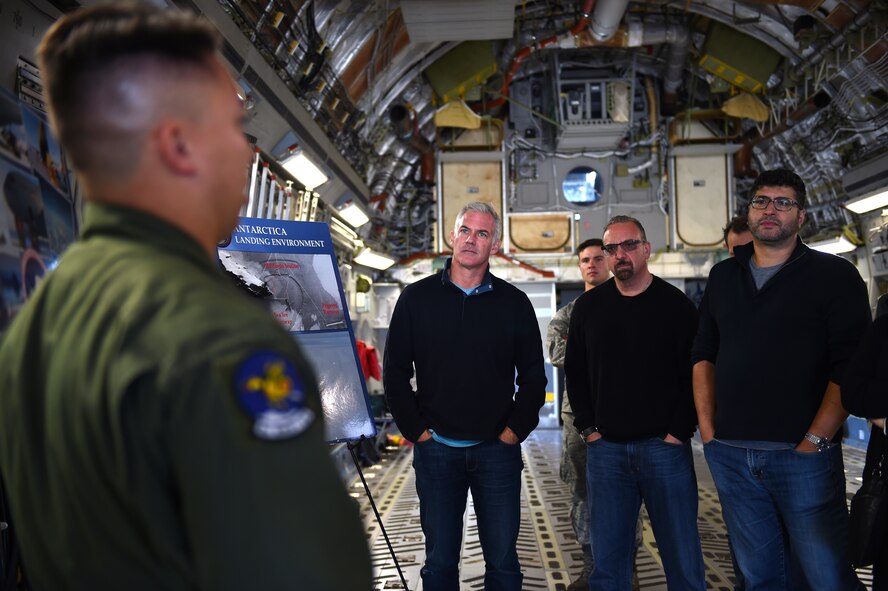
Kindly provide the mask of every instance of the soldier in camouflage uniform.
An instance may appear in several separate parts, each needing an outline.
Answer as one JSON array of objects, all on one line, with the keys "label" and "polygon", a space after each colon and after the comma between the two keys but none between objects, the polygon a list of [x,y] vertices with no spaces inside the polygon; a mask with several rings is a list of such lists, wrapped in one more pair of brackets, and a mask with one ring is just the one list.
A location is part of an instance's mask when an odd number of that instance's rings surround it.
[{"label": "soldier in camouflage uniform", "polygon": [[[587,579],[593,565],[589,537],[589,520],[586,502],[586,444],[573,426],[574,417],[565,389],[565,393],[562,397],[563,442],[560,471],[562,480],[571,488],[571,522],[578,541],[582,547],[584,558],[584,569],[577,579],[567,588],[572,591],[587,588]],[[600,239],[589,239],[580,244],[577,250],[580,271],[587,291],[608,280],[609,276]],[[557,312],[548,326],[546,344],[551,363],[556,367],[563,368],[570,318],[575,302],[571,301]]]},{"label": "soldier in camouflage uniform", "polygon": [[[564,426],[560,472],[561,479],[571,488],[571,504],[570,517],[577,540],[583,549],[584,563],[583,572],[568,586],[568,591],[584,590],[588,587],[587,580],[594,565],[591,553],[586,485],[586,443],[573,426],[574,416],[566,392],[567,386],[562,397],[561,415]],[[578,265],[587,291],[606,281],[610,276],[605,260],[600,239],[590,239],[581,243],[577,249]],[[571,301],[558,311],[547,328],[546,345],[550,360],[555,367],[563,368],[570,318],[575,301]],[[642,544],[640,518],[636,532],[636,546]],[[637,572],[633,572],[633,589],[639,589]]]}]

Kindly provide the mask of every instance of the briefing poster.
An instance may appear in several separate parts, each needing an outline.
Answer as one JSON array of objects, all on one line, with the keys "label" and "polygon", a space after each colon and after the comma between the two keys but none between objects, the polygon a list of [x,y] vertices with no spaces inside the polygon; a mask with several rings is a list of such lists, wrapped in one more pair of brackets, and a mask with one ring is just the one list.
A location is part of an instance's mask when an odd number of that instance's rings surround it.
[{"label": "briefing poster", "polygon": [[0,336],[46,273],[55,266],[60,255],[76,237],[76,220],[65,156],[51,132],[44,115],[20,103],[18,99],[0,87]]},{"label": "briefing poster", "polygon": [[294,337],[313,366],[318,377],[328,442],[356,440],[363,436],[371,437],[377,433],[371,415],[368,396],[359,361],[328,226],[322,223],[285,221],[242,217],[230,240],[218,249],[222,267],[237,279],[243,288],[265,301],[270,311],[280,324]]}]

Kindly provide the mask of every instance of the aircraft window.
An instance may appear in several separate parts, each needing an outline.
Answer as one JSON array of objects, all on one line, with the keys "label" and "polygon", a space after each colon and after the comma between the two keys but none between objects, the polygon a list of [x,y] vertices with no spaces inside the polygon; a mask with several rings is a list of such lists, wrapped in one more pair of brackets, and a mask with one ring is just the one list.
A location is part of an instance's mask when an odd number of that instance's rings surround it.
[{"label": "aircraft window", "polygon": [[565,198],[571,203],[579,205],[590,205],[596,203],[600,198],[603,187],[603,181],[601,175],[591,168],[586,166],[581,166],[573,169],[567,174],[562,184],[562,191]]}]

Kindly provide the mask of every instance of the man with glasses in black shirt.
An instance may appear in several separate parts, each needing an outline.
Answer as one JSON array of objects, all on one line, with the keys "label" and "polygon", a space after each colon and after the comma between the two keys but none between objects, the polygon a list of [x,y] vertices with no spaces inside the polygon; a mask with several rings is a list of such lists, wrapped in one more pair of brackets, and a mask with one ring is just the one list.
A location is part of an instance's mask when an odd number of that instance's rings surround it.
[{"label": "man with glasses in black shirt", "polygon": [[572,313],[565,358],[569,400],[575,414],[574,424],[587,442],[587,488],[594,569],[588,580],[590,591],[629,589],[635,548],[635,526],[642,499],[645,504],[657,542],[669,588],[699,591],[706,589],[699,536],[697,529],[697,488],[690,443],[696,424],[691,386],[689,355],[697,324],[696,310],[690,300],[678,289],[650,273],[647,264],[652,248],[638,219],[617,215],[605,226],[603,250],[614,278],[578,297]]},{"label": "man with glasses in black shirt", "polygon": [[[718,491],[727,528],[748,591],[760,589],[798,589],[806,583],[812,588],[833,591],[862,589],[846,556],[848,532],[842,455],[839,443],[842,423],[848,414],[841,404],[840,385],[845,368],[870,320],[866,287],[853,265],[840,257],[811,250],[797,236],[805,218],[806,187],[800,177],[787,169],[764,171],[752,186],[748,219],[754,242],[735,248],[735,255],[712,268],[700,310],[700,323],[692,354],[695,401],[706,458]],[[790,556],[796,556],[802,575],[792,570]]]}]

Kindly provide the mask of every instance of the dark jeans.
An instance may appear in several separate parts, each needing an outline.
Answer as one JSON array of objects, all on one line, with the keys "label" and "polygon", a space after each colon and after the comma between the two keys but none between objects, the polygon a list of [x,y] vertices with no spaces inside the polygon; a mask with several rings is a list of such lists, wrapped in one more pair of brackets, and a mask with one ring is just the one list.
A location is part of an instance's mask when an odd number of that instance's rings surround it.
[{"label": "dark jeans", "polygon": [[[883,453],[888,446],[888,439],[880,428],[873,426],[870,435],[870,442],[867,449],[866,462],[864,472],[869,473],[874,467],[878,465]],[[882,540],[882,549],[873,566],[873,580],[872,591],[888,591],[888,536]],[[880,304],[884,304],[888,305],[888,296],[883,296],[879,300]]]},{"label": "dark jeans", "polygon": [[704,567],[697,525],[697,487],[690,443],[672,444],[657,438],[628,442],[610,442],[600,439],[587,445],[587,484],[589,497],[590,529],[595,568],[589,579],[590,591],[626,591],[630,590],[635,546],[636,524],[642,499],[646,506],[670,590],[691,591],[705,591]]},{"label": "dark jeans", "polygon": [[716,486],[733,548],[748,591],[793,591],[801,587],[801,581],[793,581],[790,547],[809,588],[820,591],[855,591],[864,589],[851,568],[847,555],[848,525],[842,452],[839,445],[822,452],[803,453],[792,450],[763,451],[731,446],[714,440],[704,445],[705,455]]},{"label": "dark jeans", "polygon": [[459,591],[459,566],[464,514],[469,490],[471,491],[478,524],[479,536],[486,567],[485,590],[520,591],[523,578],[520,568],[516,547],[520,521],[520,501],[522,461],[520,445],[509,445],[497,440],[484,442],[471,447],[457,448],[430,440],[415,445],[413,463],[416,475],[416,487],[420,502],[420,516],[426,544],[426,560],[421,572],[424,591]]}]

